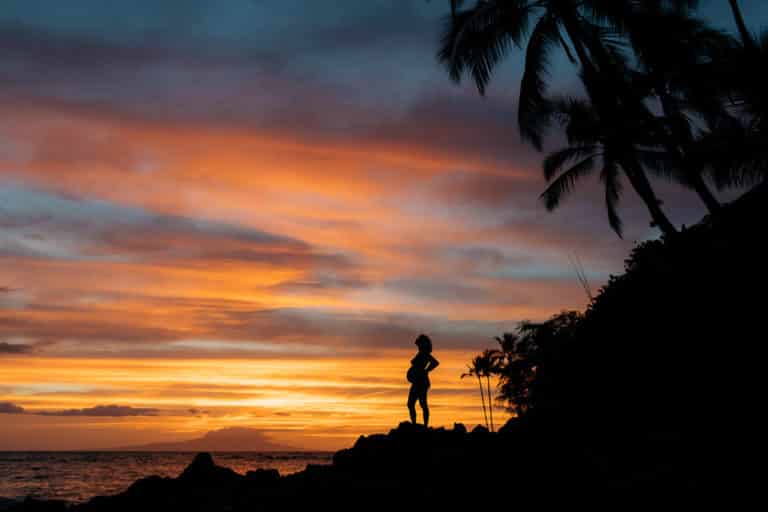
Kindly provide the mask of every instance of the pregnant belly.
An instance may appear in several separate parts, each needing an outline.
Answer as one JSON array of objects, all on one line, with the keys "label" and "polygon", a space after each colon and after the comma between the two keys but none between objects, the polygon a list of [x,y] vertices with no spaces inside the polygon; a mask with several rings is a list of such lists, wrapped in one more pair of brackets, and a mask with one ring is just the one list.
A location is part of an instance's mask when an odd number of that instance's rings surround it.
[{"label": "pregnant belly", "polygon": [[429,387],[430,383],[426,371],[417,367],[409,367],[407,374],[407,380],[415,386],[422,387]]}]

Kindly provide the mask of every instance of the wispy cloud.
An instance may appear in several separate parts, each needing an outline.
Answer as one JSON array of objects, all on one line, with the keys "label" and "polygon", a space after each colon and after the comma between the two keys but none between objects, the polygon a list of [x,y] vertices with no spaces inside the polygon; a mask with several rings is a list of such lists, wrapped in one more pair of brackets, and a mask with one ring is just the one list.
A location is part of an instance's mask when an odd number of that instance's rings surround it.
[{"label": "wispy cloud", "polygon": [[14,343],[0,342],[0,355],[5,354],[22,354],[30,352],[33,348],[31,346],[24,344]]},{"label": "wispy cloud", "polygon": [[0,402],[0,414],[23,414],[25,411],[23,407],[17,405],[10,402]]},{"label": "wispy cloud", "polygon": [[0,414],[26,414],[44,416],[79,417],[111,417],[115,418],[122,417],[149,416],[156,416],[161,412],[157,409],[153,408],[138,408],[130,406],[110,405],[98,405],[93,407],[89,407],[76,409],[50,410],[30,410],[10,402],[0,402]]},{"label": "wispy cloud", "polygon": [[79,409],[70,409],[54,411],[38,411],[33,414],[48,416],[78,417],[82,416],[87,417],[122,417],[145,416],[154,416],[159,414],[159,410],[152,408],[137,408],[129,406],[109,405],[100,405],[92,407]]}]

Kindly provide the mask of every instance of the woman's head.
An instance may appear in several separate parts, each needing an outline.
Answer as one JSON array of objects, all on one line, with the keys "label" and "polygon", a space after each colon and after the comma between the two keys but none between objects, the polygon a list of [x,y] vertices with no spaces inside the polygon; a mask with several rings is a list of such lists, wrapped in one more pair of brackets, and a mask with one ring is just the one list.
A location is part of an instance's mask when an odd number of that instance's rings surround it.
[{"label": "woman's head", "polygon": [[417,337],[415,342],[420,352],[432,353],[432,344],[431,339],[427,336],[422,334]]}]

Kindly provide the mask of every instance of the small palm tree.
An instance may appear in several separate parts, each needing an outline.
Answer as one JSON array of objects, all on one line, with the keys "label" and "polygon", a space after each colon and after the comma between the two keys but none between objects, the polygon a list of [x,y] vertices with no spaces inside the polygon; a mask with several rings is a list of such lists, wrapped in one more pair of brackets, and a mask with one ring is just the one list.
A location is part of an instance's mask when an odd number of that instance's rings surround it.
[{"label": "small palm tree", "polygon": [[[481,354],[473,358],[471,363],[468,367],[468,372],[464,374],[460,377],[473,376],[477,377],[480,389],[486,427],[493,432],[495,429],[493,418],[493,398],[491,392],[491,376],[495,374],[500,360],[503,355],[499,350],[487,349]],[[483,376],[486,381],[486,387],[484,388],[482,380]],[[487,393],[487,414],[486,411],[486,404],[485,393]]]},{"label": "small palm tree", "polygon": [[495,432],[495,427],[493,417],[493,401],[491,390],[491,376],[496,374],[500,363],[502,361],[503,355],[499,350],[490,349],[486,349],[481,356],[483,363],[484,376],[486,377],[486,388],[488,395],[488,404],[490,424],[490,430]]},{"label": "small palm tree", "polygon": [[486,427],[487,429],[489,427],[488,416],[485,401],[485,394],[482,381],[483,362],[481,356],[476,356],[467,367],[468,371],[462,374],[461,378],[472,376],[477,377],[480,391],[483,414]]}]

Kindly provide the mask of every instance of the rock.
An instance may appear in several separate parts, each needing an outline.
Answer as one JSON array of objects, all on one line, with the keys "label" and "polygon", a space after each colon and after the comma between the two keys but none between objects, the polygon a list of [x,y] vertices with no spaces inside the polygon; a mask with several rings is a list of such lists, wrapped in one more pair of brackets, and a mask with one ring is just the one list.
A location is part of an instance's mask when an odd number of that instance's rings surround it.
[{"label": "rock", "polygon": [[65,501],[57,500],[40,500],[28,497],[23,501],[11,505],[7,510],[12,511],[35,512],[63,512],[67,511],[67,505]]},{"label": "rock", "polygon": [[522,425],[520,420],[517,418],[510,418],[498,431],[499,434],[510,434],[520,429]]},{"label": "rock", "polygon": [[210,453],[198,453],[193,461],[183,472],[178,479],[181,483],[196,483],[207,486],[216,485],[231,484],[244,477],[229,468],[216,466]]},{"label": "rock", "polygon": [[418,433],[423,433],[428,431],[428,428],[421,424],[416,424],[406,421],[399,423],[397,428],[390,430],[389,435],[405,434]]},{"label": "rock", "polygon": [[275,469],[261,469],[261,468],[254,471],[248,471],[245,476],[246,482],[250,485],[258,487],[265,487],[273,485],[279,481],[280,477],[279,471]]},{"label": "rock", "polygon": [[7,498],[3,497],[0,497],[0,511],[5,511],[10,509],[10,507],[18,503],[17,500]]}]

